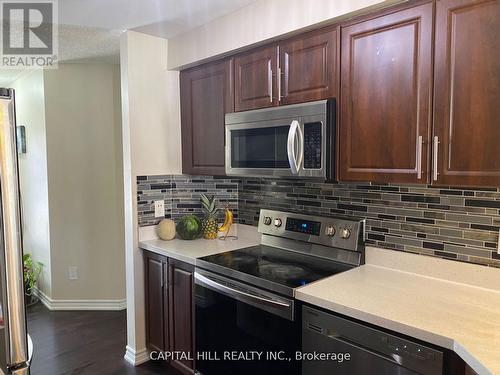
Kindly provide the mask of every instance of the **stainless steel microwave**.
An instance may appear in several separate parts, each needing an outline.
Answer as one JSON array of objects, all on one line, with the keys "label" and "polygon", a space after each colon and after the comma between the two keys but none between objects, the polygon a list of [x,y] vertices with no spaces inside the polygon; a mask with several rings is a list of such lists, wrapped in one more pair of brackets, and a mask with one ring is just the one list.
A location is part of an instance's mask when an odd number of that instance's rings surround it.
[{"label": "stainless steel microwave", "polygon": [[227,175],[299,178],[310,178],[326,180],[334,176],[335,138],[335,99],[331,99],[306,103],[225,114],[225,169]]}]

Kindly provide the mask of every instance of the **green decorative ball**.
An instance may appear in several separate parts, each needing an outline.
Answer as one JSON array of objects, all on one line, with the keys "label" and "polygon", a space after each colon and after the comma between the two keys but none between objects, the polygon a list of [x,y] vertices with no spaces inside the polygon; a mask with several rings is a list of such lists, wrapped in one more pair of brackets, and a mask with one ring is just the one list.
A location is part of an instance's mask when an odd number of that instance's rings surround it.
[{"label": "green decorative ball", "polygon": [[202,231],[202,223],[200,219],[196,216],[192,215],[188,215],[181,218],[176,227],[177,235],[182,239],[187,240],[191,240],[195,239],[199,237]]}]

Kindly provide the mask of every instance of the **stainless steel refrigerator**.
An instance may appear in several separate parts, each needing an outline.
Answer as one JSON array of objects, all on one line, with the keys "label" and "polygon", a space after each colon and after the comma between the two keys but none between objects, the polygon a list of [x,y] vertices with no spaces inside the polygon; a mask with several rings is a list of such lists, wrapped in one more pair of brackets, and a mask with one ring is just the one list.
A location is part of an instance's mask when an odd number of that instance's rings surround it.
[{"label": "stainless steel refrigerator", "polygon": [[32,347],[27,331],[24,292],[22,246],[21,215],[17,152],[14,89],[0,88],[0,206],[1,211],[0,220],[0,374],[24,375],[29,374],[29,369]]}]

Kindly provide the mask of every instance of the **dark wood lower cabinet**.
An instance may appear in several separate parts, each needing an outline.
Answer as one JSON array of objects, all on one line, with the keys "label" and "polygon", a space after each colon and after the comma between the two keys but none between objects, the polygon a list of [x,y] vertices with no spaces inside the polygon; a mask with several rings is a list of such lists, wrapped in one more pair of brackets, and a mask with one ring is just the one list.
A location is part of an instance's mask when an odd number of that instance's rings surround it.
[{"label": "dark wood lower cabinet", "polygon": [[167,263],[167,259],[156,254],[150,253],[145,254],[145,283],[146,313],[146,336],[148,347],[153,350],[158,351],[164,351],[169,347],[168,336],[168,311],[168,305],[167,290],[164,286],[166,281]]},{"label": "dark wood lower cabinet", "polygon": [[[146,339],[148,350],[161,351],[191,353],[191,358],[194,358],[194,305],[193,301],[194,289],[193,275],[195,266],[150,252],[144,250],[145,266],[146,327]],[[194,374],[194,361],[179,359],[171,360],[170,365],[184,374]]]},{"label": "dark wood lower cabinet", "polygon": [[[170,350],[188,353],[194,358],[194,307],[193,295],[194,285],[193,278],[194,266],[175,260],[169,259],[168,276],[169,314],[170,334],[169,338],[170,346]],[[171,365],[187,375],[193,373],[194,365],[194,361],[190,360],[180,360],[171,361]]]}]

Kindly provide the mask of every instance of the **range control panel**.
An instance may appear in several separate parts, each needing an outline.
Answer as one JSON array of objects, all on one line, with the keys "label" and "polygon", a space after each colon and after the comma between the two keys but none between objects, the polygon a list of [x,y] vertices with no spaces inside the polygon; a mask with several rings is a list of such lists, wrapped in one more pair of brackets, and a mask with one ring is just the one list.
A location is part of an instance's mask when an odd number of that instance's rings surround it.
[{"label": "range control panel", "polygon": [[263,209],[260,211],[259,228],[260,233],[325,245],[353,251],[357,250],[359,246],[364,244],[364,220],[359,218],[339,216],[335,217],[323,217]]},{"label": "range control panel", "polygon": [[287,218],[286,223],[285,230],[290,231],[298,233],[302,233],[316,236],[320,236],[321,226],[321,222],[302,219],[294,218]]}]

